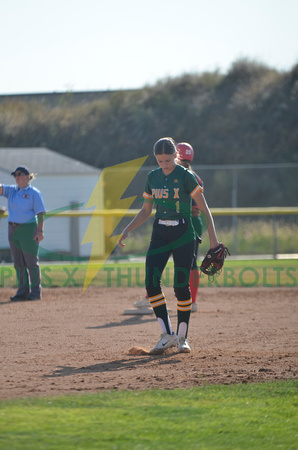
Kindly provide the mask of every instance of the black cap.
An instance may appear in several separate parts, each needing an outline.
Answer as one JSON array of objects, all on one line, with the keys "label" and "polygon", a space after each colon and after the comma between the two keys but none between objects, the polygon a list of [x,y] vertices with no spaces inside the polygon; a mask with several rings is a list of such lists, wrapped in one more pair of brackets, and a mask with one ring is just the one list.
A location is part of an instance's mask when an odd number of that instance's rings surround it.
[{"label": "black cap", "polygon": [[11,173],[11,175],[15,175],[16,172],[21,172],[25,174],[25,175],[29,175],[30,174],[29,169],[25,166],[20,166],[16,168],[14,172]]}]

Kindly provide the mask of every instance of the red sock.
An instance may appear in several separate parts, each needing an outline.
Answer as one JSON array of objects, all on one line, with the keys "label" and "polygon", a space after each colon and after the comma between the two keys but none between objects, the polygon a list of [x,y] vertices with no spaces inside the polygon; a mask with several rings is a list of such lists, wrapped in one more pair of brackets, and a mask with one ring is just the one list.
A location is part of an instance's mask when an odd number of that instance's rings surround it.
[{"label": "red sock", "polygon": [[191,295],[192,299],[192,303],[195,303],[197,295],[199,284],[200,279],[199,278],[199,273],[198,269],[193,269],[190,274],[190,282],[189,280]]}]

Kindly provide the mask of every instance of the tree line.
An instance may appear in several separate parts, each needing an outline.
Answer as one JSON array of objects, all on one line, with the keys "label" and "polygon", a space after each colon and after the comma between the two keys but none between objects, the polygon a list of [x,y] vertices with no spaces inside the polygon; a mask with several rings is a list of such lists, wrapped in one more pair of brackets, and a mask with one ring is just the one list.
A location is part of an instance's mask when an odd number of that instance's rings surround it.
[{"label": "tree line", "polygon": [[[5,97],[0,103],[0,147],[46,147],[99,168],[116,164],[149,154],[147,165],[153,165],[152,149],[154,142],[161,137],[170,136],[177,141],[187,141],[193,145],[195,152],[194,165],[226,164],[298,162],[298,64],[288,71],[281,72],[260,63],[244,59],[234,62],[225,76],[218,71],[195,74],[185,74],[179,77],[161,80],[154,85],[135,90],[108,92],[97,97],[81,96],[78,102],[75,91],[56,96],[54,101],[27,96],[26,99]],[[271,183],[269,177],[264,182]]]}]

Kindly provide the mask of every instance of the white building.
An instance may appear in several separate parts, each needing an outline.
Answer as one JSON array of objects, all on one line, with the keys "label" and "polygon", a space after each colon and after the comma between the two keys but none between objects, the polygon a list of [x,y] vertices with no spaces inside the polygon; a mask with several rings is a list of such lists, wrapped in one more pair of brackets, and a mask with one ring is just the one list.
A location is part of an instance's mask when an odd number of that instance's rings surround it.
[{"label": "white building", "polygon": [[[101,174],[100,170],[71,158],[45,148],[0,148],[0,184],[16,184],[11,174],[18,166],[26,165],[37,177],[31,184],[41,191],[47,212],[58,209],[71,211],[71,205],[80,204],[78,209],[86,211],[85,207]],[[54,259],[59,259],[59,255],[70,255],[76,257],[89,257],[92,243],[81,245],[82,240],[89,223],[90,216],[77,218],[61,217],[55,215],[46,219],[45,226],[45,238],[41,243],[41,250],[40,255],[42,259],[44,253],[43,249],[50,252],[57,253],[57,257],[48,255]],[[7,233],[7,218],[1,218],[0,223],[0,256],[8,252],[9,248]],[[7,199],[0,195],[0,206],[7,207]],[[103,239],[103,233],[99,230],[98,239]],[[98,218],[99,224],[102,219]]]}]

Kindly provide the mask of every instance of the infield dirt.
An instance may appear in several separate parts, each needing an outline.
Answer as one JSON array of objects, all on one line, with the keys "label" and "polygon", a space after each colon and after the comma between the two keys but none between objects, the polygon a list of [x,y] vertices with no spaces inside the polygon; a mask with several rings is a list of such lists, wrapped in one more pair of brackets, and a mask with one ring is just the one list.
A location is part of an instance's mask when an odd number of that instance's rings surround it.
[{"label": "infield dirt", "polygon": [[[154,315],[123,315],[124,310],[130,308],[145,293],[139,288],[89,288],[83,293],[81,288],[51,288],[43,290],[43,300],[31,302],[11,302],[9,298],[15,290],[2,288],[0,292],[0,342],[1,348],[0,399],[36,396],[46,396],[126,389],[130,390],[187,388],[207,384],[249,383],[297,378],[297,306],[298,288],[199,288],[198,303],[198,312],[192,313],[188,338],[192,349],[191,354],[179,354],[176,349],[168,349],[165,355],[151,356],[145,353],[155,345],[161,332]],[[165,288],[172,326],[176,329],[176,302],[172,288]]]}]

